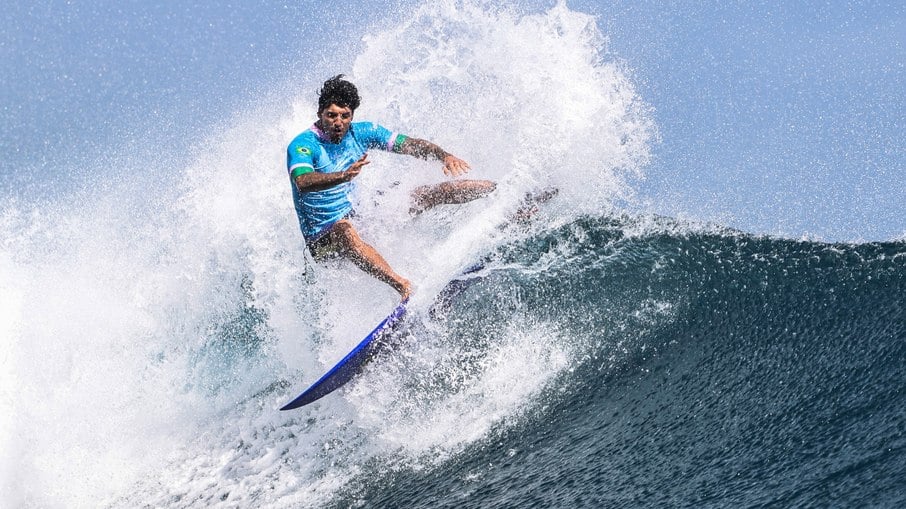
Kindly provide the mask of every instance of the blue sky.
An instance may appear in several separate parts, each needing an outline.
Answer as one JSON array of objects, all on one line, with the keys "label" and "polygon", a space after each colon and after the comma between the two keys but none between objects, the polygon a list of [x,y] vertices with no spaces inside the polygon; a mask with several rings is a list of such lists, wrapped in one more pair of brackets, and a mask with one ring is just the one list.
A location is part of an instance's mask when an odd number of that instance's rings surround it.
[{"label": "blue sky", "polygon": [[[714,221],[749,231],[793,236],[810,235],[829,240],[874,240],[902,236],[906,230],[902,210],[906,200],[903,130],[906,113],[906,9],[896,2],[717,2],[567,1],[571,8],[596,15],[614,54],[626,62],[659,127],[660,138],[640,193],[658,213]],[[315,61],[349,65],[364,32],[390,13],[415,2],[366,3],[305,0],[275,4],[213,2],[148,4],[143,1],[13,2],[0,12],[0,95],[0,147],[5,155],[0,182],[0,196],[40,197],[58,185],[103,178],[82,170],[126,147],[138,151],[193,142],[192,133],[217,124]],[[531,9],[552,5],[548,2],[532,2]]]},{"label": "blue sky", "polygon": [[605,32],[611,35],[612,51],[627,60],[636,73],[644,98],[653,105],[663,140],[657,149],[658,158],[650,170],[649,192],[663,200],[663,209],[721,218],[751,230],[845,240],[889,238],[906,232],[901,210],[906,203],[906,157],[902,133],[906,116],[906,10],[900,2],[772,2],[667,2],[662,6],[654,2],[575,2],[575,9],[598,9]]}]

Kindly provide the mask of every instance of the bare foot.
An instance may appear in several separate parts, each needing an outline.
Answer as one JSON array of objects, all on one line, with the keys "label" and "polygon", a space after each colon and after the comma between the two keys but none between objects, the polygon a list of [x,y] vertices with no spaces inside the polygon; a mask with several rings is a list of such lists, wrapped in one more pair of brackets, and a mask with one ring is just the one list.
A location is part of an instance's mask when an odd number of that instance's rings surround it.
[{"label": "bare foot", "polygon": [[407,279],[402,279],[398,282],[393,285],[394,289],[399,293],[401,297],[401,301],[406,302],[409,298],[412,291],[411,283]]}]

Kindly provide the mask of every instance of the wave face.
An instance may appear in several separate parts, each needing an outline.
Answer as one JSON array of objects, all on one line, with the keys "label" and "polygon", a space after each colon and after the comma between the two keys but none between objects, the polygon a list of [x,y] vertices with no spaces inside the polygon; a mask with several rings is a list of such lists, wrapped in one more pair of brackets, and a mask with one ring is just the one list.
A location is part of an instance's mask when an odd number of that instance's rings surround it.
[{"label": "wave face", "polygon": [[[666,219],[586,218],[498,249],[484,278],[460,295],[448,311],[445,341],[466,351],[456,358],[482,358],[476,363],[484,368],[498,344],[513,336],[513,317],[524,317],[522,335],[543,332],[569,360],[523,408],[515,422],[498,425],[486,437],[432,471],[372,472],[381,481],[363,481],[338,506],[366,500],[365,507],[521,507],[752,506],[815,507],[869,505],[897,508],[906,500],[900,480],[905,471],[902,380],[906,349],[906,310],[904,304],[906,244],[835,245],[758,237],[727,231],[694,230]],[[493,369],[518,370],[508,363]],[[533,355],[546,356],[535,344]]]},{"label": "wave face", "polygon": [[[360,230],[416,288],[409,328],[398,344],[349,387],[297,412],[277,410],[346,353],[394,304],[395,293],[344,263],[307,265],[284,170],[285,144],[313,121],[316,88],[337,69],[281,89],[195,142],[190,152],[151,150],[139,161],[117,159],[118,146],[94,170],[98,181],[48,203],[5,202],[0,213],[0,418],[0,499],[14,507],[439,507],[665,505],[844,505],[857,500],[880,506],[901,502],[903,430],[898,414],[903,357],[903,243],[838,245],[765,238],[626,211],[657,132],[622,63],[609,55],[594,18],[561,5],[529,14],[480,2],[433,2],[367,34],[348,74],[366,98],[357,115],[436,142],[471,162],[475,176],[500,182],[494,198],[409,217],[407,198],[412,187],[442,179],[439,167],[378,152],[357,186]],[[503,227],[528,191],[549,186],[560,191],[527,225]],[[453,278],[480,259],[485,265],[438,307],[434,299]]]}]

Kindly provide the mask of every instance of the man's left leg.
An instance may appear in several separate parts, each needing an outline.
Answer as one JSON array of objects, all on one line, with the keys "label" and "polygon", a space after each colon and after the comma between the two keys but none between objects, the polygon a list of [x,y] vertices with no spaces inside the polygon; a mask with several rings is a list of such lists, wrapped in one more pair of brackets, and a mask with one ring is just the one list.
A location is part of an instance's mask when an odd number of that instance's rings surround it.
[{"label": "man's left leg", "polygon": [[487,195],[496,189],[496,183],[486,180],[455,180],[432,185],[419,186],[412,193],[413,203],[409,213],[419,214],[435,206],[443,204],[459,204],[468,202]]}]

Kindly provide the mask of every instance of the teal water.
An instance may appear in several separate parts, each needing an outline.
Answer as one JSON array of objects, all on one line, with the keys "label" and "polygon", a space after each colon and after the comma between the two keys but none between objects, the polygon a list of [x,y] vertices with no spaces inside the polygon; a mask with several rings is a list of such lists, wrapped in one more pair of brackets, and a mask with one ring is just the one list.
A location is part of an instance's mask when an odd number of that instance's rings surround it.
[{"label": "teal water", "polygon": [[[500,427],[450,460],[427,471],[387,473],[379,467],[347,490],[332,506],[393,507],[898,507],[906,501],[903,367],[906,360],[906,309],[902,296],[906,286],[906,246],[902,243],[838,245],[757,237],[730,231],[688,233],[666,229],[628,235],[635,228],[624,219],[589,218],[515,245],[502,247],[494,259],[503,265],[456,299],[448,340],[472,345],[484,337],[500,337],[496,325],[517,313],[555,324],[574,345],[574,366],[552,381],[513,427]],[[538,273],[539,260],[562,243],[572,247],[571,255]]]},{"label": "teal water", "polygon": [[[359,6],[324,21],[314,1],[242,11],[191,6],[13,6],[2,59],[17,80],[6,82],[10,105],[2,113],[9,151],[0,180],[0,451],[0,507],[727,507],[903,506],[903,248],[898,176],[900,84],[899,7],[862,2],[862,7],[741,5],[520,3],[460,0]],[[287,142],[313,122],[320,83],[340,71],[352,78],[365,98],[357,117],[435,141],[472,163],[474,177],[496,180],[499,190],[486,200],[409,216],[409,191],[445,178],[436,164],[375,152],[355,196],[361,234],[417,286],[406,333],[353,384],[296,412],[277,410],[343,357],[395,304],[395,292],[342,262],[309,264],[292,208],[284,155]],[[502,228],[526,193],[550,186],[560,192],[529,224]],[[435,306],[435,297],[454,278],[462,290]],[[484,269],[458,279],[475,262]]]}]

